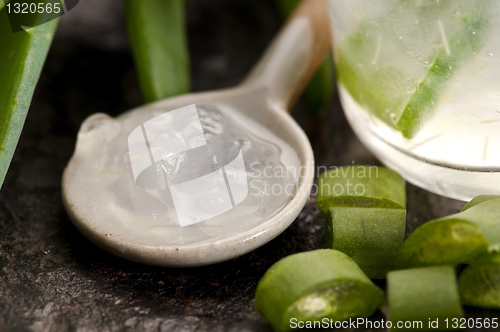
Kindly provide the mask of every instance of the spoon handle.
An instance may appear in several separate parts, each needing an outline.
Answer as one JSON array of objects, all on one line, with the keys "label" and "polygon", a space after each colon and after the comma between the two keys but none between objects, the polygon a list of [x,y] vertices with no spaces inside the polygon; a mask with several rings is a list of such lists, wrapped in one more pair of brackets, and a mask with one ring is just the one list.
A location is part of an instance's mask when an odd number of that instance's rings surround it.
[{"label": "spoon handle", "polygon": [[331,44],[331,34],[326,0],[303,0],[286,23],[284,27],[273,41],[271,45],[243,83],[244,86],[265,87],[269,89],[269,97],[282,104],[285,109],[289,110],[304,88],[310,78],[325,56]]}]

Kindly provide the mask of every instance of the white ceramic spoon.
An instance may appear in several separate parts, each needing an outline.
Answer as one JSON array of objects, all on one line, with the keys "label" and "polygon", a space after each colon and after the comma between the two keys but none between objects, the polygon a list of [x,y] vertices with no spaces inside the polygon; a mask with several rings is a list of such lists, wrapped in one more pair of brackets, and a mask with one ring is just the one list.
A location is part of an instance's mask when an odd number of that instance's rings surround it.
[{"label": "white ceramic spoon", "polygon": [[[296,192],[284,206],[273,216],[244,231],[228,236],[217,237],[199,243],[175,245],[158,242],[152,244],[120,223],[120,211],[105,211],[95,205],[97,194],[105,198],[107,193],[96,193],[95,188],[90,188],[82,165],[92,152],[86,141],[89,132],[102,130],[98,134],[105,139],[111,139],[115,133],[114,120],[104,115],[93,115],[86,120],[80,130],[75,152],[64,172],[62,183],[63,202],[68,213],[75,226],[88,238],[98,246],[118,256],[137,262],[154,265],[176,267],[205,265],[220,262],[245,254],[275,238],[293,222],[303,207],[309,196],[314,174],[314,162],[312,150],[307,137],[287,112],[326,53],[330,44],[330,31],[325,0],[305,0],[288,21],[285,27],[275,39],[261,60],[242,84],[234,88],[218,91],[189,94],[142,106],[121,115],[118,119],[136,117],[139,124],[151,118],[152,110],[173,110],[190,104],[205,105],[228,105],[267,128],[292,148],[299,157],[302,173],[298,180]],[[101,206],[106,206],[106,202],[99,201]]]}]

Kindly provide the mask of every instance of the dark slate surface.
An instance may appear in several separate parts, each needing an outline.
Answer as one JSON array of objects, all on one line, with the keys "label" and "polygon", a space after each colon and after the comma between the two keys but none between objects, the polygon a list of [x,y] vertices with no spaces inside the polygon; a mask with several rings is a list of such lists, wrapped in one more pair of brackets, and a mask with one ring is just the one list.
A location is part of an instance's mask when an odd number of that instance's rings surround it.
[{"label": "dark slate surface", "polygon": [[[323,247],[324,222],[311,199],[292,226],[272,242],[240,258],[212,266],[187,269],[167,269],[136,264],[115,257],[94,246],[73,227],[61,203],[60,182],[62,172],[72,153],[79,124],[89,115],[99,111],[115,115],[142,103],[129,50],[120,0],[82,0],[78,6],[63,18],[34,97],[22,136],[0,196],[0,331],[272,331],[271,327],[253,311],[253,296],[256,286],[266,269],[279,259],[290,254]],[[193,88],[197,91],[227,87],[240,82],[279,28],[279,20],[272,2],[261,0],[189,0],[188,8],[189,44],[193,69]],[[335,96],[325,117],[314,117],[300,101],[292,113],[308,134],[315,150],[318,164],[326,166],[377,162],[353,135],[341,111],[338,100]],[[459,211],[463,203],[437,196],[408,185],[408,233],[427,220]],[[469,317],[496,317],[499,313],[467,309]],[[383,313],[377,313],[372,319],[383,319]]]}]

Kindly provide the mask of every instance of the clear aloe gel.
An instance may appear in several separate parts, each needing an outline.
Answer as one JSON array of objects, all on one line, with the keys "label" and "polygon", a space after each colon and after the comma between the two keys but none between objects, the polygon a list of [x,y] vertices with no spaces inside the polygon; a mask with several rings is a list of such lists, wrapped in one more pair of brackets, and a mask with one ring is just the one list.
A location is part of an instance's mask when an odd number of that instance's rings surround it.
[{"label": "clear aloe gel", "polygon": [[168,110],[151,107],[140,111],[132,111],[124,114],[115,119],[103,114],[95,114],[85,121],[81,128],[74,157],[79,162],[72,172],[78,172],[77,184],[84,193],[79,205],[70,208],[77,209],[88,209],[105,223],[112,236],[120,236],[122,241],[150,245],[190,245],[233,235],[251,228],[276,214],[295,193],[300,167],[298,156],[290,146],[265,127],[224,104],[210,105],[190,105],[176,110]]}]

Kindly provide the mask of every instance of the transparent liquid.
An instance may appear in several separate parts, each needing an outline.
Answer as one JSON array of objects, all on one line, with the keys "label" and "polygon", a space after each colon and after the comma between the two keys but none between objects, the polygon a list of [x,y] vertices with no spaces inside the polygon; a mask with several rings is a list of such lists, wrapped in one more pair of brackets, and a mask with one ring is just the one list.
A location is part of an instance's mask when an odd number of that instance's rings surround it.
[{"label": "transparent liquid", "polygon": [[[452,15],[458,15],[458,8],[464,10],[461,17],[471,17],[478,14],[465,12],[474,10],[475,1],[463,2],[464,7],[457,1],[446,7],[433,7],[436,1],[377,1],[376,5],[370,1],[330,1],[333,30],[336,47],[342,48],[342,41],[358,31],[361,23],[366,25],[370,31],[361,38],[372,39],[371,47],[367,44],[366,51],[372,53],[372,62],[360,64],[358,71],[389,73],[396,68],[398,74],[402,74],[408,79],[387,80],[387,86],[377,86],[377,81],[370,89],[376,92],[380,91],[388,98],[401,98],[403,108],[407,97],[417,93],[432,66],[438,47],[449,52],[448,58],[453,58],[452,50],[458,50],[459,57],[454,68],[447,68],[445,82],[435,85],[437,98],[431,102],[422,97],[423,110],[418,130],[411,136],[403,134],[401,129],[397,127],[397,112],[387,110],[387,116],[374,111],[370,104],[355,94],[365,92],[346,88],[340,80],[339,89],[343,107],[349,121],[361,140],[385,163],[395,168],[409,180],[431,191],[451,197],[466,200],[480,194],[500,194],[500,189],[496,184],[499,178],[500,164],[500,68],[500,2],[488,2],[486,23],[477,30],[477,46],[463,48],[446,45],[444,43],[463,42],[463,32],[454,32]],[[465,30],[471,40],[476,39],[476,30]]]},{"label": "transparent liquid", "polygon": [[[75,154],[79,163],[77,168],[79,185],[86,193],[81,208],[91,209],[95,215],[109,225],[110,232],[120,236],[123,240],[150,245],[189,245],[232,235],[250,228],[276,214],[295,193],[298,176],[292,170],[299,171],[300,163],[294,150],[286,143],[265,127],[226,105],[207,106],[197,105],[198,113],[206,142],[212,146],[224,146],[217,143],[235,145],[240,149],[243,156],[248,184],[248,194],[239,204],[218,216],[184,227],[180,225],[170,189],[147,184],[137,185],[132,171],[127,138],[133,130],[146,121],[164,113],[162,109],[150,109],[143,111],[127,113],[115,119],[102,115],[96,115],[90,118],[82,125]],[[186,176],[185,166],[189,164],[196,172],[206,174],[211,172],[221,161],[213,159],[208,165],[201,154],[187,153],[178,158],[166,158],[164,167],[179,179]],[[211,194],[213,201],[206,201],[207,209],[217,203],[218,192],[215,183]],[[160,134],[172,140],[168,132]],[[214,158],[225,155],[219,151]]]}]

